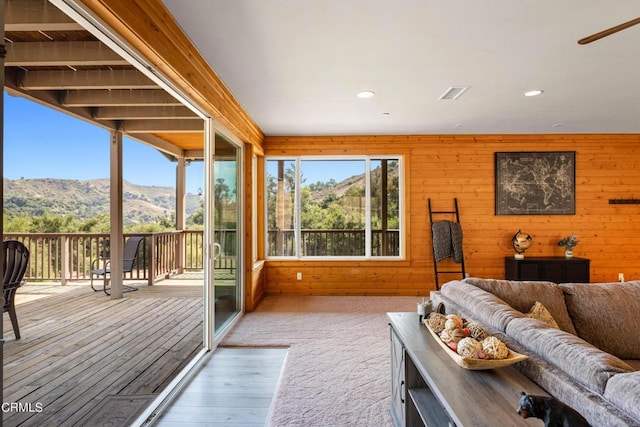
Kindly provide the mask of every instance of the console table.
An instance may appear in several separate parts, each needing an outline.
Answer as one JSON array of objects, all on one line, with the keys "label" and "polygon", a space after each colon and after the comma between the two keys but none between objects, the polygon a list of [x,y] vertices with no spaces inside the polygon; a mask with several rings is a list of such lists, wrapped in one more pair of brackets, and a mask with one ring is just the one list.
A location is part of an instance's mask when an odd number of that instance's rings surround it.
[{"label": "console table", "polygon": [[505,257],[505,279],[510,280],[516,280],[549,281],[557,283],[589,283],[590,279],[590,260],[585,258],[547,257],[526,257],[522,259],[516,259],[513,257]]},{"label": "console table", "polygon": [[391,413],[395,426],[429,426],[460,427],[465,426],[484,427],[526,425],[526,421],[516,414],[521,391],[537,395],[547,395],[544,391],[512,366],[489,370],[479,371],[466,370],[458,366],[444,351],[427,330],[425,326],[420,324],[416,313],[387,313],[390,324],[392,387]]}]

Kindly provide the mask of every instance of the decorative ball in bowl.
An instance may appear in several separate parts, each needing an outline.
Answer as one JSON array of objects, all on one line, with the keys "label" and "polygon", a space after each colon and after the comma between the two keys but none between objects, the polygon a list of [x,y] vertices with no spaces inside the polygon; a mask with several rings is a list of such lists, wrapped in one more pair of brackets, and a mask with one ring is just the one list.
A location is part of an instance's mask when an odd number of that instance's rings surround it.
[{"label": "decorative ball in bowl", "polygon": [[509,349],[501,340],[494,336],[490,336],[486,330],[478,323],[471,320],[467,320],[455,315],[444,315],[437,313],[432,313],[428,318],[424,319],[424,323],[433,337],[444,350],[460,367],[471,370],[483,370],[503,367],[528,359],[527,355],[521,354]]}]

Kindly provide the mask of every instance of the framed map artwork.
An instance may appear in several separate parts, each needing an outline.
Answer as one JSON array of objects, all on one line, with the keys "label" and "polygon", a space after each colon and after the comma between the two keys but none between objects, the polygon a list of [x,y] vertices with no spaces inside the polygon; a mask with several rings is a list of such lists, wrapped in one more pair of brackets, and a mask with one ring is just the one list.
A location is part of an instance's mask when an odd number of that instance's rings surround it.
[{"label": "framed map artwork", "polygon": [[575,151],[571,152],[495,152],[495,211],[496,215],[575,215]]}]

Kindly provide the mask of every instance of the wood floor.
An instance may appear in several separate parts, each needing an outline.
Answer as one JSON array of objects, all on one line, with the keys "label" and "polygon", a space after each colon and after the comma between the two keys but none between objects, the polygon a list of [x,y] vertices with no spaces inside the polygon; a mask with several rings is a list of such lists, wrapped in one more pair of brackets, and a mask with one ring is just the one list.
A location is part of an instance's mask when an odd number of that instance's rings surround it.
[{"label": "wood floor", "polygon": [[161,391],[202,347],[203,315],[202,287],[183,282],[173,286],[155,286],[126,294],[124,299],[112,300],[101,292],[94,292],[87,286],[68,285],[64,287],[32,289],[21,288],[22,298],[17,306],[18,317],[22,338],[16,341],[7,315],[4,316],[4,401],[23,404],[21,410],[5,412],[3,418],[5,426],[84,425],[113,396],[141,396],[152,397]]},{"label": "wood floor", "polygon": [[265,425],[271,404],[288,350],[284,348],[223,348],[215,350],[208,361],[203,365],[195,377],[153,425],[163,427],[196,427],[209,426],[213,427],[232,426],[252,427]]}]

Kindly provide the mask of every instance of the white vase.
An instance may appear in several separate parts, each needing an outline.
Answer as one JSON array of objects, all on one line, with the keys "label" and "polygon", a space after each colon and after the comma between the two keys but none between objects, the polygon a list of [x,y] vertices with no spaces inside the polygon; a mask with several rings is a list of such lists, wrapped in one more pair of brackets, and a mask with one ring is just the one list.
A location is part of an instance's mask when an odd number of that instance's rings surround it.
[{"label": "white vase", "polygon": [[565,249],[565,257],[568,258],[572,258],[573,256],[573,250],[571,249]]}]

